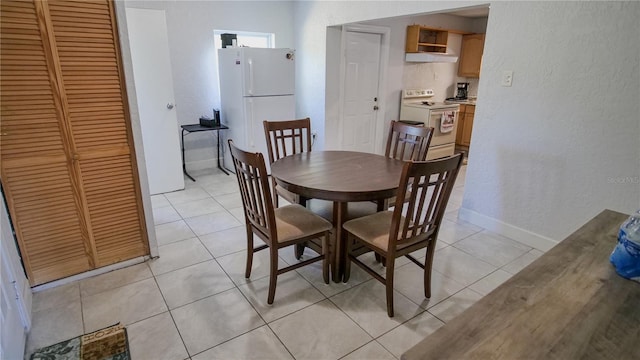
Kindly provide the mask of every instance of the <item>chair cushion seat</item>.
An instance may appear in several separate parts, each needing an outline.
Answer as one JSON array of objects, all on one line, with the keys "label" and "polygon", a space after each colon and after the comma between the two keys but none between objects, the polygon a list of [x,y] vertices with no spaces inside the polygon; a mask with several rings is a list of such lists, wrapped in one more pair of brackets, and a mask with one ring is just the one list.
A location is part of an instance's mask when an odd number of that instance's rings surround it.
[{"label": "chair cushion seat", "polygon": [[[393,215],[393,211],[383,211],[374,214],[348,221],[343,224],[343,228],[357,237],[381,250],[387,252],[389,244],[389,234]],[[403,248],[414,243],[415,242],[407,242],[397,248]],[[404,223],[404,217],[401,216],[400,223]],[[400,238],[400,233],[397,237]]]},{"label": "chair cushion seat", "polygon": [[275,209],[275,214],[278,242],[282,243],[299,238],[331,230],[332,226],[330,222],[315,214],[298,204],[293,204]]}]

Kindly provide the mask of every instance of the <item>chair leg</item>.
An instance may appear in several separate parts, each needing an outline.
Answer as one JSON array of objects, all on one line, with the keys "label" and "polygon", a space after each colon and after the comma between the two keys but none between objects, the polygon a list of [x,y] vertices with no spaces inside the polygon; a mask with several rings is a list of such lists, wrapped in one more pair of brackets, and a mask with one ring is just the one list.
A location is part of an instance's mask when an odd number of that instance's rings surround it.
[{"label": "chair leg", "polygon": [[268,299],[267,304],[273,304],[274,300],[277,280],[278,264],[278,249],[274,246],[269,246],[270,256],[270,277],[269,284]]},{"label": "chair leg", "polygon": [[[344,252],[345,250],[345,265],[343,271],[343,283],[347,283],[350,278],[351,263],[351,259],[350,256],[353,243],[354,239],[354,237],[352,237],[350,233],[347,233],[347,240],[346,242]],[[335,265],[334,268],[335,270]]]},{"label": "chair leg", "polygon": [[322,261],[323,271],[323,279],[325,283],[325,284],[329,284],[329,257],[330,259],[328,248],[329,250],[329,232],[327,231],[324,236],[323,238],[322,245],[322,254],[324,257]]},{"label": "chair leg", "polygon": [[424,273],[424,292],[425,298],[431,298],[431,277],[432,267],[435,249],[435,243],[432,239],[427,247],[427,252],[425,260]]},{"label": "chair leg", "polygon": [[272,188],[273,200],[274,208],[278,208],[279,202],[278,191],[277,193],[276,186],[275,178],[271,177],[272,181]]},{"label": "chair leg", "polygon": [[375,257],[375,261],[378,263],[380,263],[382,261],[382,257],[376,252],[374,252]]},{"label": "chair leg", "polygon": [[253,233],[251,228],[250,225],[246,225],[247,247],[247,258],[245,272],[245,278],[249,278],[251,273],[252,268],[253,254],[254,253],[253,248]]},{"label": "chair leg", "polygon": [[305,247],[305,243],[294,244],[295,257],[297,260],[301,260],[302,256],[303,256]]},{"label": "chair leg", "polygon": [[386,268],[386,291],[387,307],[388,317],[394,317],[394,308],[393,291],[394,275],[394,271],[395,259],[391,258],[387,255]]}]

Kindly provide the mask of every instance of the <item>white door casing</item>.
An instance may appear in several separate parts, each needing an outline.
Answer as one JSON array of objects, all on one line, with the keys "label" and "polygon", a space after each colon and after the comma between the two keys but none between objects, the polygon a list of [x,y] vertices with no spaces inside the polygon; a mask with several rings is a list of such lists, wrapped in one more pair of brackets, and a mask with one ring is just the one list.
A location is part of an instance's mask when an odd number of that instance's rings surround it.
[{"label": "white door casing", "polygon": [[182,170],[179,130],[176,114],[165,11],[150,9],[126,8],[126,14],[133,70],[141,127],[146,168],[148,176],[150,193],[155,194],[184,189],[184,181]]},{"label": "white door casing", "polygon": [[31,326],[31,290],[23,270],[9,221],[8,214],[6,210],[4,200],[0,198],[0,222],[0,307],[0,359],[23,359],[27,333]]},{"label": "white door casing", "polygon": [[389,49],[388,47],[389,29],[382,27],[358,25],[350,25],[343,28],[342,45],[341,72],[342,86],[340,90],[340,115],[339,124],[340,148],[346,150],[376,153],[384,153],[384,100],[378,95],[383,93],[385,83]]}]

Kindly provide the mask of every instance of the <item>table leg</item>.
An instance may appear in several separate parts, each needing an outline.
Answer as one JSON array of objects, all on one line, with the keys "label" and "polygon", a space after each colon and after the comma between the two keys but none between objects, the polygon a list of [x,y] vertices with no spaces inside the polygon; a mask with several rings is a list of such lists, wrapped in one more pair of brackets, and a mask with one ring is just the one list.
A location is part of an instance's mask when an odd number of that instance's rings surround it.
[{"label": "table leg", "polygon": [[346,255],[345,251],[347,238],[347,233],[342,229],[342,225],[347,215],[347,202],[334,202],[333,209],[333,221],[335,228],[335,244],[334,248],[335,254],[333,254],[332,277],[334,282],[342,282],[344,274],[344,270],[346,259]]},{"label": "table leg", "polygon": [[190,179],[195,182],[196,181],[192,176],[188,174],[186,170],[185,156],[184,139],[185,135],[185,131],[186,130],[182,129],[181,143],[182,161],[182,165],[183,173]]},{"label": "table leg", "polygon": [[[220,143],[220,130],[217,130],[217,163],[218,168],[222,171],[227,175],[229,175],[229,173],[223,168],[225,167],[221,166],[220,149],[221,144]],[[222,165],[225,163],[224,162],[224,157],[222,160]]]},{"label": "table leg", "polygon": [[[305,247],[307,246],[307,242],[302,242],[304,243],[299,243],[294,245],[294,248],[295,258],[299,260],[301,259],[304,252]],[[300,205],[304,207],[308,206],[307,205],[307,198],[303,197],[304,196],[299,196],[298,199]],[[273,195],[277,196],[277,193]]]}]

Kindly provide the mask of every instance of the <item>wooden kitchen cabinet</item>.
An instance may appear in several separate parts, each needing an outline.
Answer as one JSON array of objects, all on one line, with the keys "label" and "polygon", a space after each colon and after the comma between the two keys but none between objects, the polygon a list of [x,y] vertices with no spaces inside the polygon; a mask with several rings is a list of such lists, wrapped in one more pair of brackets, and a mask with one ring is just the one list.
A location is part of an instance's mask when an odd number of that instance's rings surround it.
[{"label": "wooden kitchen cabinet", "polygon": [[465,77],[478,78],[480,74],[481,63],[483,52],[485,38],[485,34],[473,34],[469,35],[463,35],[462,40],[461,52],[459,60],[458,72],[458,76]]},{"label": "wooden kitchen cabinet", "polygon": [[460,111],[458,115],[458,126],[456,136],[456,144],[464,146],[469,147],[471,138],[474,118],[475,112],[475,105],[463,104],[465,105],[460,105]]},{"label": "wooden kitchen cabinet", "polygon": [[448,34],[448,30],[437,29],[425,27],[418,25],[411,25],[407,27],[406,46],[405,50],[407,53],[430,52],[446,53],[447,49]]},{"label": "wooden kitchen cabinet", "polygon": [[26,273],[32,286],[148,254],[149,248],[131,129],[113,2],[108,0],[81,2],[54,0],[1,0],[0,19],[2,41],[0,45],[1,127],[1,180]]}]

